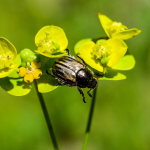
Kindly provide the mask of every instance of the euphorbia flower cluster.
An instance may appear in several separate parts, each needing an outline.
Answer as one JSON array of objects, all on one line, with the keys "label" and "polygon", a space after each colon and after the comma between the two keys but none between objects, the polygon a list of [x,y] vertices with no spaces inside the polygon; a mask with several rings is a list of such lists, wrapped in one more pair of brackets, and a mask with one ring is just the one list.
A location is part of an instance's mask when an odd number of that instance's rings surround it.
[{"label": "euphorbia flower cluster", "polygon": [[[64,31],[59,27],[51,25],[52,26],[46,26],[39,30],[35,37],[35,43],[37,48],[34,52],[29,49],[25,49],[21,51],[17,56],[16,48],[6,39],[0,36],[0,78],[4,78],[0,82],[0,86],[9,93],[16,96],[20,96],[25,95],[30,92],[33,80],[37,80],[37,83],[39,92],[43,93],[51,91],[57,88],[56,81],[54,78],[46,74],[46,70],[50,70],[55,58],[67,55],[66,50],[68,45],[68,41]],[[139,34],[141,31],[135,28],[129,30],[126,26],[119,22],[113,21],[106,16],[99,13],[98,16],[102,25],[108,37],[104,38],[97,38],[96,42],[91,38],[82,40],[77,43],[75,47],[75,53],[79,53],[79,55],[91,68],[96,70],[99,72],[104,74],[104,77],[100,79],[113,80],[121,80],[126,78],[124,75],[118,72],[114,72],[113,70],[128,70],[133,68],[135,64],[134,56],[130,55],[125,55],[128,48],[126,44],[123,40],[129,39]]]},{"label": "euphorbia flower cluster", "polygon": [[126,40],[135,36],[139,34],[141,31],[135,28],[133,29],[128,29],[126,26],[119,22],[113,21],[106,16],[99,13],[98,16],[103,27],[108,37],[109,38],[98,38],[96,42],[91,39],[84,39],[78,42],[75,47],[75,52],[79,54],[84,60],[88,65],[100,72],[102,72],[106,75],[101,79],[112,80],[118,80],[127,78],[125,76],[120,74],[121,73],[116,73],[116,76],[112,75],[111,76],[112,70],[128,70],[133,68],[135,64],[134,56],[130,55],[125,55],[127,51],[127,47],[126,43],[122,40]]}]

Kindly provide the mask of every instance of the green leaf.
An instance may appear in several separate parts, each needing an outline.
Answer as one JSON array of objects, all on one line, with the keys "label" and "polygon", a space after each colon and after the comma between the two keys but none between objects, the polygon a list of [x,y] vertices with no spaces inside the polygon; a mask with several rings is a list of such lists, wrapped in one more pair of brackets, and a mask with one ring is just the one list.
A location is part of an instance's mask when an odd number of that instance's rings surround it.
[{"label": "green leaf", "polygon": [[122,80],[126,79],[126,76],[125,75],[118,72],[114,71],[110,69],[107,69],[107,74],[106,72],[103,78],[99,78],[99,80]]},{"label": "green leaf", "polygon": [[112,34],[112,38],[119,38],[125,40],[129,39],[141,33],[141,30],[139,30],[135,28],[131,29],[130,29],[118,32]]},{"label": "green leaf", "polygon": [[18,64],[14,64],[16,65],[13,65],[9,68],[5,68],[0,70],[0,78],[3,78],[7,76],[16,69],[18,69],[16,68],[20,65]]},{"label": "green leaf", "polygon": [[0,79],[0,85],[2,88],[3,89],[8,93],[15,96],[23,96],[27,94],[31,91],[32,85],[32,83],[28,83],[24,82],[24,79],[22,78],[14,79],[8,78],[10,77],[6,77],[2,79]]},{"label": "green leaf", "polygon": [[46,93],[51,91],[57,88],[59,86],[56,86],[57,82],[57,81],[58,80],[54,79],[55,78],[47,74],[45,74],[41,76],[40,79],[37,80],[38,87],[38,91],[41,93]]},{"label": "green leaf", "polygon": [[131,55],[125,55],[125,56],[121,58],[121,59],[116,65],[112,67],[112,69],[119,70],[128,70],[132,69],[135,65],[135,60],[133,56]]},{"label": "green leaf", "polygon": [[87,42],[92,41],[92,38],[86,38],[88,39],[83,39],[77,42],[74,48],[75,53],[77,54],[79,50],[79,49],[83,44]]}]

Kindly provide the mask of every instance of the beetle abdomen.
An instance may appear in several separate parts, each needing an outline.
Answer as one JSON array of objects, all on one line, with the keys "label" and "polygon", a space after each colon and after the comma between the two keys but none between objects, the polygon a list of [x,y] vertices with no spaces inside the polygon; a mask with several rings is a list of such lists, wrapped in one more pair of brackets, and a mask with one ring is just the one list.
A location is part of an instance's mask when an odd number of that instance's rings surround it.
[{"label": "beetle abdomen", "polygon": [[65,56],[58,58],[57,59],[54,64],[52,68],[52,71],[55,76],[61,83],[62,84],[64,84],[70,86],[76,86],[76,74],[80,69],[84,68],[84,65],[80,63],[80,62],[75,59],[71,57]]}]

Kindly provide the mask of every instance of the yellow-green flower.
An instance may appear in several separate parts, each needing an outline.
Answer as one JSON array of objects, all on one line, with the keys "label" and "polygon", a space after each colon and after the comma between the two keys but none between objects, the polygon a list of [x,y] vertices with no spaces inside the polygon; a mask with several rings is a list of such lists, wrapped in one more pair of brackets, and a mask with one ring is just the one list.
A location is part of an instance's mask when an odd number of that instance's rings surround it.
[{"label": "yellow-green flower", "polygon": [[24,77],[24,81],[28,83],[34,82],[32,81],[35,79],[39,79],[42,74],[42,72],[39,68],[41,67],[41,63],[36,60],[35,60],[31,62],[31,65],[27,64],[27,65],[26,69],[25,67],[20,67],[19,70],[19,75],[20,77]]},{"label": "yellow-green flower", "polygon": [[125,54],[127,50],[127,46],[126,45],[121,39],[117,39],[113,38],[114,39],[104,40],[100,40],[95,44],[94,42],[90,41],[85,43],[80,47],[79,52],[80,56],[84,59],[85,62],[93,68],[101,72],[107,72],[107,68],[115,66]]},{"label": "yellow-green flower", "polygon": [[17,53],[16,49],[13,44],[9,42],[6,38],[2,37],[0,37],[0,78],[3,78],[7,76],[17,68],[19,64],[15,64],[15,65],[13,64],[15,57],[16,59]]},{"label": "yellow-green flower", "polygon": [[126,26],[119,22],[113,21],[106,16],[99,13],[98,12],[98,16],[102,25],[102,26],[104,29],[109,38],[119,38],[125,40],[129,39],[137,35],[142,31],[135,28],[131,29],[128,29]]},{"label": "yellow-green flower", "polygon": [[44,27],[36,34],[35,39],[35,43],[38,48],[37,48],[36,52],[41,54],[47,57],[58,57],[61,55],[59,54],[64,55],[66,53],[65,49],[66,49],[68,45],[68,41],[64,32],[63,29],[62,29],[59,27],[51,25],[52,26],[46,26]]},{"label": "yellow-green flower", "polygon": [[15,58],[17,54],[17,52],[14,46],[6,39],[2,37],[0,37],[0,69],[7,68],[8,68],[12,65],[13,61]]}]

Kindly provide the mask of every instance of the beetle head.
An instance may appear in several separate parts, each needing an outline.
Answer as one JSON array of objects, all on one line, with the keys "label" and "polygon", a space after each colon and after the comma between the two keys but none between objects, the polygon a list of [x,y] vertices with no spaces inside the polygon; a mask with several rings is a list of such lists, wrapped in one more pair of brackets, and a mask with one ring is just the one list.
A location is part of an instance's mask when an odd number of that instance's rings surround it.
[{"label": "beetle head", "polygon": [[98,83],[97,84],[97,80],[93,78],[94,79],[89,80],[89,82],[87,86],[89,88],[95,89],[96,88]]}]

